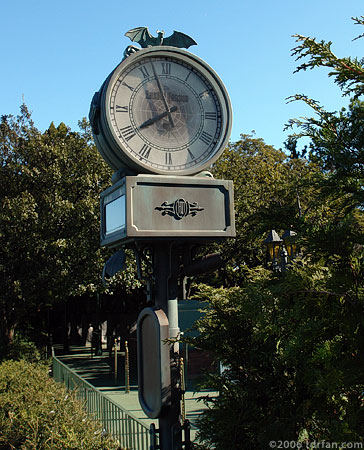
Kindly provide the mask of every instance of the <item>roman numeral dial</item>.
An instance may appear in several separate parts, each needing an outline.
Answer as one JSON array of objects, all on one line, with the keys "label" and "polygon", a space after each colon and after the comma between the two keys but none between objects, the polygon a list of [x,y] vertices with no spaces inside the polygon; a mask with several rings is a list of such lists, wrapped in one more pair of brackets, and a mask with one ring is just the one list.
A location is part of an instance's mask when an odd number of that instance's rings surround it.
[{"label": "roman numeral dial", "polygon": [[104,138],[110,147],[109,159],[115,167],[128,165],[137,172],[147,172],[165,174],[192,174],[204,169],[220,154],[227,141],[230,127],[231,108],[226,91],[216,74],[205,62],[183,50],[152,47],[135,53],[125,59],[115,70],[104,88],[103,98],[106,113],[102,115],[100,121],[108,130]]},{"label": "roman numeral dial", "polygon": [[162,74],[169,75],[171,74],[171,63],[166,62],[162,62],[161,64],[162,68]]},{"label": "roman numeral dial", "polygon": [[150,155],[150,153],[152,149],[149,145],[145,144],[144,143],[141,149],[140,148],[139,154],[140,156],[146,159],[148,159]]}]

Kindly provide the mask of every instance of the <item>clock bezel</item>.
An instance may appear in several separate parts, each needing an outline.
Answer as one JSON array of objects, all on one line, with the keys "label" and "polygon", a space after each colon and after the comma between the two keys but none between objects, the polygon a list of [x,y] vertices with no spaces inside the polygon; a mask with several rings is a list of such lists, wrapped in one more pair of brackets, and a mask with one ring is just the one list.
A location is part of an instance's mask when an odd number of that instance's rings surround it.
[{"label": "clock bezel", "polygon": [[[226,147],[229,139],[232,125],[232,111],[230,99],[226,89],[222,81],[213,69],[202,59],[191,53],[179,48],[164,46],[142,49],[123,60],[113,71],[105,82],[101,94],[101,112],[100,119],[103,132],[103,156],[106,155],[107,162],[116,170],[124,168],[129,168],[139,173],[148,173],[166,175],[192,175],[200,172],[208,168],[219,157]],[[151,57],[174,58],[185,62],[199,72],[208,82],[212,87],[216,95],[221,108],[221,132],[216,143],[207,158],[189,168],[179,169],[162,169],[153,167],[134,157],[124,145],[122,141],[116,133],[113,126],[110,112],[111,96],[115,84],[123,72],[140,60]]]}]

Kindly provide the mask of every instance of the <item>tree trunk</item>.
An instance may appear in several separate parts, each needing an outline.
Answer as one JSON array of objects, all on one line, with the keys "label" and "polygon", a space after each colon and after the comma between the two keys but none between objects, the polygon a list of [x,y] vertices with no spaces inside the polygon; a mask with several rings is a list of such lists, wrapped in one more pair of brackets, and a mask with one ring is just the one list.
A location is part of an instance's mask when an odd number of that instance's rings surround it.
[{"label": "tree trunk", "polygon": [[4,307],[1,312],[0,321],[0,343],[5,348],[10,346],[13,344],[15,335],[16,323],[9,320],[9,317]]}]

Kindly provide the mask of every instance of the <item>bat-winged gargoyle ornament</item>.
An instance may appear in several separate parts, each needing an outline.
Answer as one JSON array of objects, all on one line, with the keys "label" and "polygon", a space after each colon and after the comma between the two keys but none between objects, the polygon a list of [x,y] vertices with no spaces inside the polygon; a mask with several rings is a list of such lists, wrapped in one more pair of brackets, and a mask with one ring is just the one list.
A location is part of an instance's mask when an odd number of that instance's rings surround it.
[{"label": "bat-winged gargoyle ornament", "polygon": [[[133,42],[137,42],[143,48],[154,46],[171,46],[181,48],[188,48],[193,45],[197,45],[197,43],[189,36],[181,32],[174,31],[172,35],[168,37],[164,37],[164,31],[157,31],[158,35],[157,37],[152,36],[149,31],[148,27],[139,27],[132,29],[125,33],[125,36],[129,37]],[[124,53],[124,57],[126,57],[138,50],[138,47],[133,46],[128,46]]]}]

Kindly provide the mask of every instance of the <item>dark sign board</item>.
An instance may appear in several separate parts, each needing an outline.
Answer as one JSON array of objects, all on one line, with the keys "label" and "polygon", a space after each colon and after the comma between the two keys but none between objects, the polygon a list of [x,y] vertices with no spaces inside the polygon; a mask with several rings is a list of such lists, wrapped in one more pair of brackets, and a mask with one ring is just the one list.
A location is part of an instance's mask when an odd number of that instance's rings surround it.
[{"label": "dark sign board", "polygon": [[145,414],[151,418],[156,418],[160,416],[164,405],[170,404],[171,383],[170,368],[170,345],[167,341],[169,337],[169,325],[167,317],[163,310],[158,308],[145,308],[138,317],[137,330],[138,356],[138,385],[139,401]]}]

